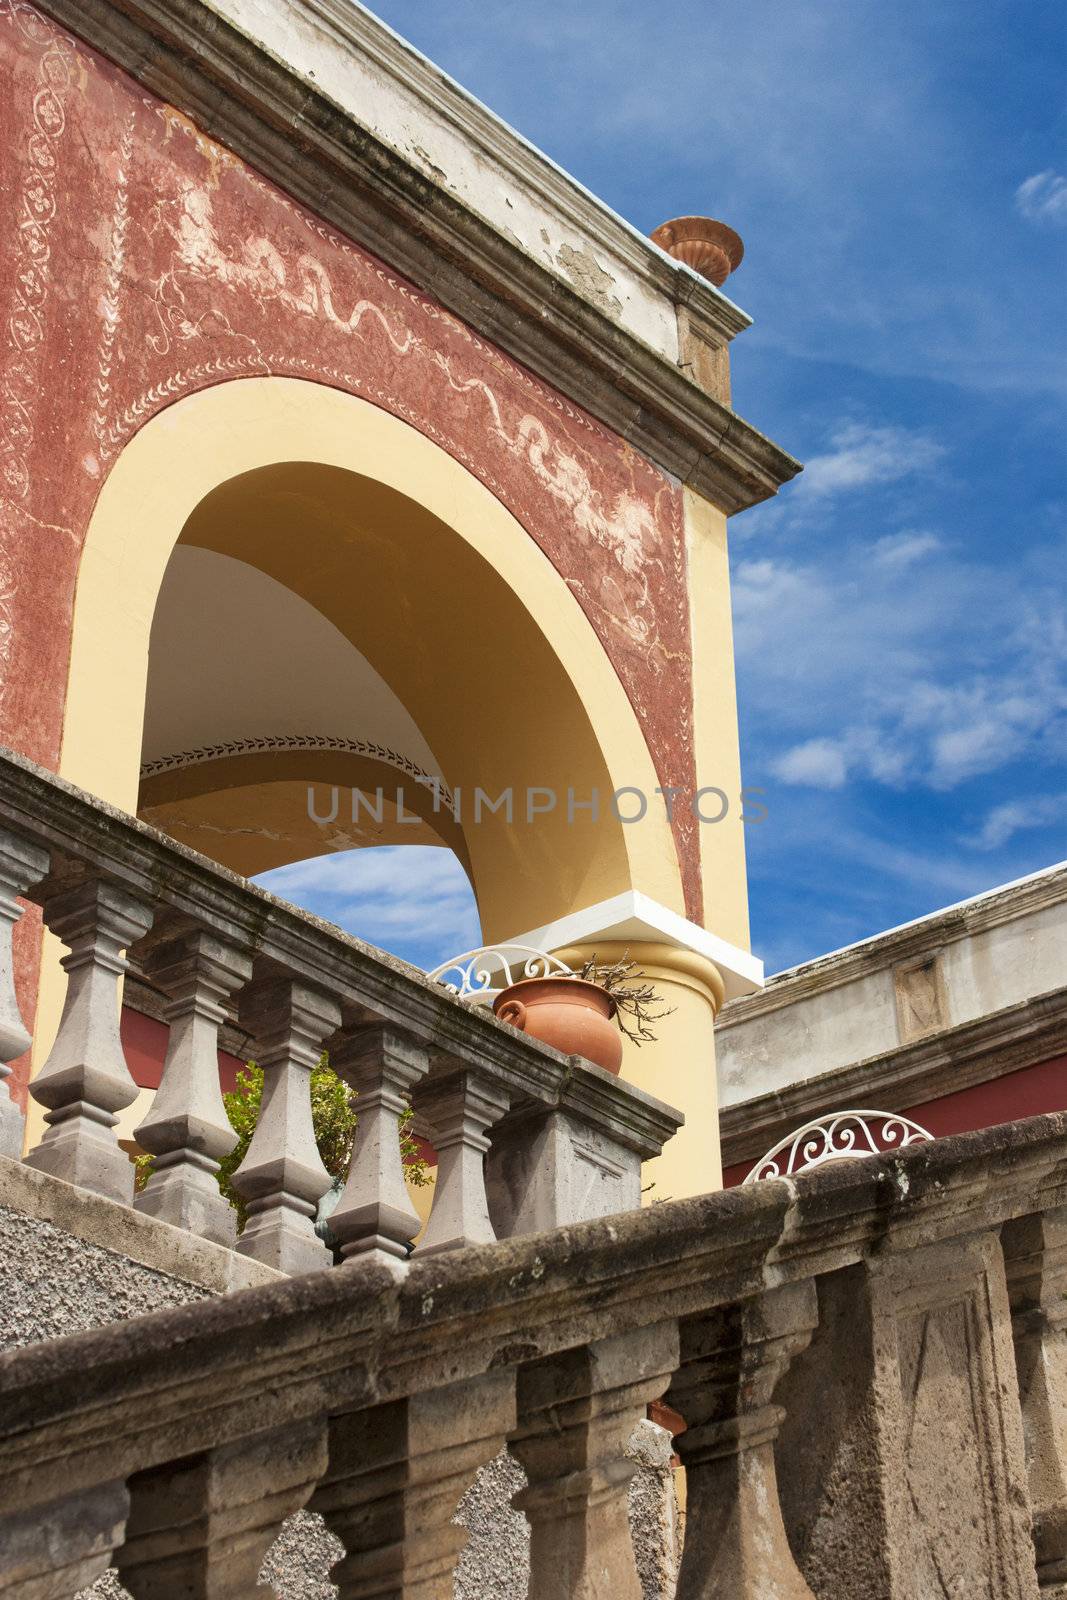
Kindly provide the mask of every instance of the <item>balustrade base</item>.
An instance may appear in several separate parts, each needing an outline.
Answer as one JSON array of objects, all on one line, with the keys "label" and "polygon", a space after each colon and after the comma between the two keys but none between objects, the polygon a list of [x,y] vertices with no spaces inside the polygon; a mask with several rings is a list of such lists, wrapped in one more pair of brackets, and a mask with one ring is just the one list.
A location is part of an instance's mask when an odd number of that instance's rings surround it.
[{"label": "balustrade base", "polygon": [[24,1159],[28,1166],[127,1206],[133,1202],[135,1171],[128,1155],[115,1141],[111,1131],[117,1123],[118,1117],[81,1102],[76,1102],[44,1117],[49,1126],[41,1141]]},{"label": "balustrade base", "polygon": [[294,1276],[327,1268],[332,1265],[332,1254],[314,1231],[311,1219],[286,1210],[273,1210],[267,1213],[250,1216],[236,1246],[238,1252],[278,1271]]},{"label": "balustrade base", "polygon": [[185,1161],[156,1170],[145,1188],[135,1196],[134,1204],[137,1210],[158,1220],[180,1228],[215,1243],[232,1248],[237,1240],[236,1214],[233,1208],[219,1191],[217,1180],[213,1173],[200,1169]]}]

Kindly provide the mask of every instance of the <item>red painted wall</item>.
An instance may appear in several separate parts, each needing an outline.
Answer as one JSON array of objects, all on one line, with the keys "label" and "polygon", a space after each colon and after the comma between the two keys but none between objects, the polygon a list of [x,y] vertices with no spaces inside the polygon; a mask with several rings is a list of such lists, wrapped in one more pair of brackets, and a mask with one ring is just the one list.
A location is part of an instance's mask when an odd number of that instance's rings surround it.
[{"label": "red painted wall", "polygon": [[[936,1137],[971,1131],[1049,1112],[1067,1110],[1067,1057],[1059,1057],[906,1109],[902,1112]],[[724,1187],[740,1184],[757,1163],[750,1160],[723,1170]]]},{"label": "red painted wall", "polygon": [[[120,1018],[120,1036],[127,1064],[135,1083],[141,1088],[157,1088],[161,1079],[170,1028],[165,1023],[146,1016],[127,1007],[123,1007]],[[218,1055],[221,1085],[225,1092],[232,1092],[236,1085],[236,1074],[246,1063],[220,1048]]]},{"label": "red painted wall", "polygon": [[[569,584],[601,639],[635,707],[663,785],[693,786],[691,669],[682,498],[676,482],[361,248],[347,242],[107,61],[22,3],[0,0],[0,191],[5,195],[0,245],[0,740],[53,767],[58,759],[74,589],[85,528],[100,488],[122,448],[153,414],[195,389],[250,375],[287,374],[348,390],[407,420],[469,467],[516,516]],[[690,915],[699,920],[701,909],[696,823],[679,805],[675,829]]]}]

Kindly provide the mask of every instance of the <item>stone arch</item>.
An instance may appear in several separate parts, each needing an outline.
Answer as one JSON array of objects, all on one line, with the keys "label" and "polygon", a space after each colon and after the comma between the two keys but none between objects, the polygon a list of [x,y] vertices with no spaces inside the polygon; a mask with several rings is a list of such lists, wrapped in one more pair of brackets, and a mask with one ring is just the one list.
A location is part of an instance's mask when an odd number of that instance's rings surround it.
[{"label": "stone arch", "polygon": [[[457,843],[469,866],[487,939],[506,937],[635,887],[678,912],[684,911],[676,847],[662,807],[651,803],[642,823],[626,826],[613,817],[607,802],[614,788],[636,787],[653,799],[658,778],[634,710],[607,655],[567,584],[515,517],[460,463],[409,424],[357,397],[323,385],[289,378],[251,378],[198,391],[154,416],[127,445],[104,483],[87,532],[76,594],[60,773],[127,810],[137,810],[152,624],[168,564],[179,543],[246,563],[295,592],[359,648],[424,732],[451,788],[514,789],[517,809],[530,786],[554,791],[557,807],[529,824],[484,812],[480,825],[465,817]],[[291,751],[265,752],[255,771],[239,759],[185,783],[203,793],[243,788],[246,800],[275,783],[293,783],[300,762]],[[568,821],[567,788],[581,801],[600,791],[600,819],[580,810]],[[160,804],[158,784],[147,805]]]}]

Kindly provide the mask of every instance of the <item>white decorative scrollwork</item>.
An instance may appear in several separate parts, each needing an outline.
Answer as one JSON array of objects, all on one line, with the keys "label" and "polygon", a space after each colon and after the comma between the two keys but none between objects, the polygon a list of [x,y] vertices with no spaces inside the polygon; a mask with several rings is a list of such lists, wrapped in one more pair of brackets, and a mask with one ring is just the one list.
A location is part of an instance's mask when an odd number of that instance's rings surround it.
[{"label": "white decorative scrollwork", "polygon": [[779,1141],[753,1168],[744,1180],[745,1184],[762,1179],[791,1176],[808,1171],[831,1161],[882,1154],[904,1148],[913,1143],[932,1140],[934,1136],[912,1120],[902,1115],[875,1110],[854,1109],[832,1114],[811,1121]]},{"label": "white decorative scrollwork", "polygon": [[503,944],[469,951],[442,964],[428,974],[432,981],[440,982],[459,999],[470,1003],[491,1005],[499,993],[512,984],[524,979],[554,976],[573,976],[572,970],[556,957],[533,947],[517,944]]}]

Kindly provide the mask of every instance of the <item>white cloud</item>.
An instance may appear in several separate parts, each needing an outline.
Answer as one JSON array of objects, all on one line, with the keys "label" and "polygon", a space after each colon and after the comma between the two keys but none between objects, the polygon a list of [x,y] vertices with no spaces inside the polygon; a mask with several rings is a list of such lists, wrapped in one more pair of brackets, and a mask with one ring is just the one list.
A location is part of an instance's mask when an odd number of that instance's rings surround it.
[{"label": "white cloud", "polygon": [[888,482],[930,470],[944,455],[944,449],[937,441],[922,432],[894,426],[876,427],[861,423],[848,423],[831,435],[831,450],[808,459],[799,486],[809,494],[828,495]]},{"label": "white cloud", "polygon": [[932,533],[913,531],[907,531],[879,538],[872,547],[872,558],[880,567],[898,570],[911,565],[942,548],[942,541]]},{"label": "white cloud", "polygon": [[970,842],[978,849],[991,850],[999,848],[1017,833],[1029,829],[1059,823],[1067,839],[1067,791],[1058,794],[1028,797],[1006,801],[991,809],[978,833]]},{"label": "white cloud", "polygon": [[936,735],[932,742],[935,781],[941,786],[949,787],[967,777],[994,769],[1013,753],[1015,727],[1007,716],[992,714],[958,727],[953,727]]},{"label": "white cloud", "polygon": [[1062,223],[1067,224],[1067,178],[1049,169],[1025,179],[1015,192],[1016,207],[1024,217],[1032,221]]},{"label": "white cloud", "polygon": [[785,782],[824,789],[839,789],[845,784],[848,774],[848,767],[844,751],[841,745],[827,738],[816,738],[794,746],[772,764],[772,771]]},{"label": "white cloud", "polygon": [[[929,533],[906,532],[872,544],[857,536],[822,547],[807,539],[807,557],[742,559],[735,569],[733,591],[740,699],[764,750],[762,758],[784,783],[837,790],[854,777],[898,787],[917,785],[942,791],[1021,759],[1054,759],[1053,748],[1067,710],[1067,650],[1053,580],[1061,556],[1053,549],[1035,550],[1027,570],[975,563]],[[814,513],[789,531],[799,539],[823,523]]]},{"label": "white cloud", "polygon": [[473,891],[458,858],[448,849],[430,846],[401,845],[348,850],[296,863],[262,874],[257,880],[263,887],[342,927],[345,931],[427,967],[480,943],[480,927]]}]

